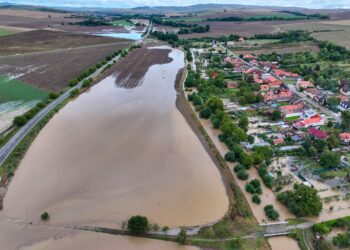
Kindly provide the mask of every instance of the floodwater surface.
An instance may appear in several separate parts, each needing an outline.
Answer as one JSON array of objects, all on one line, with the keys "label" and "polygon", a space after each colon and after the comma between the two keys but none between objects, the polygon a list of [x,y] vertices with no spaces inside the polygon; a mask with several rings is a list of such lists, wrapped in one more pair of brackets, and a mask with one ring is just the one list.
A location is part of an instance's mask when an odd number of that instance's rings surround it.
[{"label": "floodwater surface", "polygon": [[173,59],[171,63],[151,66],[146,74],[142,85],[133,89],[118,88],[115,84],[115,76],[109,76],[67,105],[48,123],[35,140],[22,161],[9,187],[4,202],[4,215],[13,218],[19,218],[31,221],[39,221],[41,212],[46,211],[50,214],[50,223],[64,225],[96,225],[118,228],[131,216],[139,214],[147,216],[152,223],[157,223],[161,226],[185,226],[203,224],[220,219],[228,211],[228,198],[218,170],[198,139],[175,106],[176,96],[174,84],[178,71],[184,67],[184,56],[182,51],[173,48],[169,56]]}]

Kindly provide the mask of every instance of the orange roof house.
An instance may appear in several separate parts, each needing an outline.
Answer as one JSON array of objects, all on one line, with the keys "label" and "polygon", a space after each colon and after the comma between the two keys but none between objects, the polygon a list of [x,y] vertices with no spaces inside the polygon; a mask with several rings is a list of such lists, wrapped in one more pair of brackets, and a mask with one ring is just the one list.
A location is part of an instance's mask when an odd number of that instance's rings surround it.
[{"label": "orange roof house", "polygon": [[349,143],[350,141],[350,133],[346,132],[342,133],[339,135],[339,136],[341,140],[347,143]]},{"label": "orange roof house", "polygon": [[301,80],[299,81],[298,81],[296,85],[299,89],[303,89],[312,88],[314,87],[314,84],[312,82],[308,81],[305,81]]},{"label": "orange roof house", "polygon": [[269,91],[269,85],[267,84],[263,84],[261,85],[260,86],[260,90],[264,92]]},{"label": "orange roof house", "polygon": [[279,145],[284,144],[284,139],[282,138],[275,138],[277,139],[273,139],[272,141],[274,145]]},{"label": "orange roof house", "polygon": [[296,123],[295,126],[298,127],[303,127],[307,128],[313,126],[320,126],[324,124],[324,119],[320,116],[318,114],[306,119],[305,119]]}]

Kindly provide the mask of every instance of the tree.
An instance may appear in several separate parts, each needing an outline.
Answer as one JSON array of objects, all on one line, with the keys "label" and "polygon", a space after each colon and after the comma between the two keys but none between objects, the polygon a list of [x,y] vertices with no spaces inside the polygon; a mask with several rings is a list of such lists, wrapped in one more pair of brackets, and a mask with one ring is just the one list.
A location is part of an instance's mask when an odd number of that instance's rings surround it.
[{"label": "tree", "polygon": [[322,154],[320,159],[320,163],[323,167],[330,168],[335,168],[339,166],[340,162],[340,157],[338,153],[330,151],[327,151]]},{"label": "tree", "polygon": [[342,119],[341,128],[344,130],[350,130],[350,111],[347,110],[342,112],[342,117],[341,115]]},{"label": "tree", "polygon": [[289,210],[298,217],[311,216],[318,216],[322,209],[322,203],[320,198],[318,195],[316,190],[310,187],[304,185],[300,185],[296,184],[293,191],[286,191],[281,193],[276,197],[279,201],[286,205]]},{"label": "tree", "polygon": [[316,149],[318,153],[322,153],[326,148],[327,146],[327,142],[325,140],[317,139],[314,142],[314,146]]},{"label": "tree", "polygon": [[246,180],[250,177],[249,176],[245,169],[243,170],[241,170],[237,172],[237,177],[241,180]]},{"label": "tree", "polygon": [[261,204],[261,200],[259,196],[256,194],[255,193],[252,197],[252,201],[257,204],[259,204],[257,205]]},{"label": "tree", "polygon": [[185,244],[187,240],[187,233],[186,229],[184,229],[182,228],[176,238],[176,241],[180,243],[181,244]]},{"label": "tree", "polygon": [[211,112],[214,114],[215,114],[220,111],[223,111],[224,109],[223,101],[219,97],[215,96],[210,98],[209,98],[206,103],[206,107],[210,108]]},{"label": "tree", "polygon": [[274,121],[280,120],[282,118],[282,114],[281,111],[277,110],[275,110],[272,112],[272,117],[270,118]]},{"label": "tree", "polygon": [[236,156],[235,158],[235,153],[233,151],[229,151],[229,152],[225,154],[224,159],[227,161],[231,162],[235,162]]},{"label": "tree", "polygon": [[41,220],[46,221],[48,221],[50,218],[49,214],[47,213],[49,212],[45,212],[41,214]]},{"label": "tree", "polygon": [[268,205],[264,207],[264,210],[267,217],[272,220],[277,220],[279,216],[279,213],[274,209],[273,205]]},{"label": "tree", "polygon": [[22,115],[20,116],[18,116],[14,118],[13,123],[14,125],[19,127],[25,125],[27,123],[27,119]]},{"label": "tree", "polygon": [[240,117],[239,121],[238,126],[245,131],[247,131],[248,130],[249,120],[247,115],[245,114],[244,114]]},{"label": "tree", "polygon": [[327,142],[330,149],[332,149],[336,148],[339,144],[340,142],[338,138],[333,134],[331,135],[327,138]]},{"label": "tree", "polygon": [[211,109],[207,107],[203,109],[202,109],[199,114],[200,118],[207,119],[209,119],[211,115]]},{"label": "tree", "polygon": [[128,229],[131,233],[138,234],[143,234],[147,232],[148,230],[149,225],[147,217],[146,217],[138,215],[136,216],[132,216],[128,221]]}]

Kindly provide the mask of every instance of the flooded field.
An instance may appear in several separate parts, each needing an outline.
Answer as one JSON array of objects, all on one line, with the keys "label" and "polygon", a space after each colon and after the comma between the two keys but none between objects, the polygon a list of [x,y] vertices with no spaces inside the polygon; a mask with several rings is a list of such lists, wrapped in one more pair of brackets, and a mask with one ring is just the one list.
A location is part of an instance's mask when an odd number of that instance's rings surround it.
[{"label": "flooded field", "polygon": [[281,236],[277,237],[273,237],[268,240],[272,250],[280,250],[284,249],[293,250],[300,250],[300,249],[297,242],[293,239],[286,236]]},{"label": "flooded field", "polygon": [[118,228],[132,215],[141,214],[147,216],[152,223],[157,223],[162,226],[198,225],[217,220],[225,214],[228,208],[228,199],[219,172],[198,139],[175,106],[176,95],[174,84],[177,73],[184,66],[183,53],[179,50],[172,50],[169,56],[173,59],[171,63],[152,66],[144,77],[142,85],[133,89],[118,88],[115,83],[115,76],[109,76],[63,108],[40,133],[30,148],[17,171],[4,200],[4,214],[9,217],[34,221],[39,221],[40,214],[44,211],[49,211],[51,224],[96,225]]}]

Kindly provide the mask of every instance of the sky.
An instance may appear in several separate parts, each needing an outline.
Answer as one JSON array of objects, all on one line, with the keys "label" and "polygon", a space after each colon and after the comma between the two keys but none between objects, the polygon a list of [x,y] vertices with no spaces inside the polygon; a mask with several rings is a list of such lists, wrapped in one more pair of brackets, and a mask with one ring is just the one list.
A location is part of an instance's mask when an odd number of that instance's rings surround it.
[{"label": "sky", "polygon": [[266,1],[258,0],[126,0],[57,0],[10,0],[4,1],[0,0],[0,2],[9,2],[19,4],[23,4],[47,6],[81,7],[104,7],[125,8],[141,6],[186,6],[195,4],[216,3],[242,4],[247,5],[284,6],[312,8],[314,9],[331,8],[350,8],[350,0],[270,0]]}]

